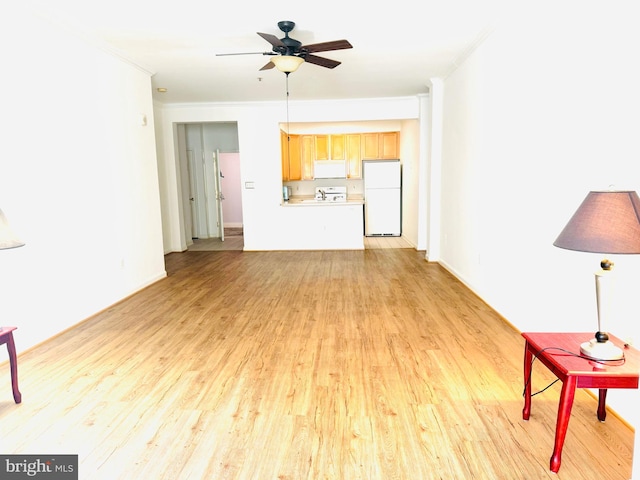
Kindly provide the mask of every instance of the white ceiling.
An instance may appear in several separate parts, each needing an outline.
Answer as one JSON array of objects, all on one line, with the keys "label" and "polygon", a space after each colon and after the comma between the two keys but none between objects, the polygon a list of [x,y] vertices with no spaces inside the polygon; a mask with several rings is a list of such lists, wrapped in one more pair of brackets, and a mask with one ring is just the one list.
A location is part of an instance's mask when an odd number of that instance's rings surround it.
[{"label": "white ceiling", "polygon": [[[166,3],[144,0],[113,0],[106,2],[86,0],[30,0],[31,4],[42,14],[107,45],[113,50],[153,74],[154,99],[163,103],[283,100],[286,94],[285,75],[276,69],[258,71],[271,57],[259,55],[215,56],[219,53],[271,51],[271,45],[259,36],[257,32],[269,33],[281,38],[285,35],[276,27],[279,20],[291,20],[297,24],[290,36],[306,44],[345,39],[353,45],[353,49],[325,52],[316,54],[343,62],[340,66],[330,69],[306,63],[289,76],[290,100],[362,98],[410,96],[428,92],[427,83],[430,78],[446,76],[469,51],[488,34],[502,11],[501,1],[455,0],[403,0],[356,2],[345,0],[324,0],[317,2],[269,2],[262,0],[229,0],[225,2],[194,0]],[[157,87],[166,87],[167,93],[157,93]]]}]

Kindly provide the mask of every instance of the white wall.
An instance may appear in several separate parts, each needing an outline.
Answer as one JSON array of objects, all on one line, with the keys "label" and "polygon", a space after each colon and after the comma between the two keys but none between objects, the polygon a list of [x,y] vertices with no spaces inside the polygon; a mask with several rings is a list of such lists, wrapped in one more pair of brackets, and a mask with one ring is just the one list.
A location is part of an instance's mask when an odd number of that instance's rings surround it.
[{"label": "white wall", "polygon": [[[618,8],[592,8],[583,1],[578,9],[564,8],[556,2],[550,10],[541,2],[497,27],[494,33],[447,79],[444,84],[441,261],[521,331],[593,331],[597,330],[593,274],[602,256],[557,249],[551,245],[589,190],[605,189],[612,184],[621,189],[640,190],[640,88],[640,72],[636,62],[640,33],[633,23],[633,12]],[[640,270],[640,260],[636,255],[614,258],[619,278],[617,285],[618,315],[611,331],[621,337],[630,338],[640,347],[640,324],[635,291]],[[635,425],[640,425],[637,412],[638,392],[621,390],[611,392],[607,402]]]},{"label": "white wall", "polygon": [[[170,105],[161,107],[163,150],[161,169],[165,180],[161,187],[163,198],[169,207],[164,212],[164,228],[171,233],[165,235],[165,252],[186,250],[186,240],[180,230],[180,211],[182,207],[177,187],[180,182],[178,169],[176,165],[176,124],[192,122],[220,122],[237,121],[241,164],[242,195],[244,231],[244,245],[246,250],[275,250],[300,248],[291,232],[295,227],[292,209],[281,207],[282,183],[281,173],[280,124],[286,122],[287,114],[284,98],[282,102],[272,102],[236,104],[190,105]],[[289,116],[291,120],[299,123],[315,122],[402,121],[419,118],[418,98],[399,98],[349,101],[289,102]],[[255,188],[245,188],[247,181]]]},{"label": "white wall", "polygon": [[422,224],[418,216],[420,212],[419,203],[421,198],[420,191],[426,186],[420,182],[421,178],[421,170],[427,167],[420,162],[420,125],[418,121],[412,120],[407,120],[402,123],[400,142],[400,148],[401,156],[404,161],[402,163],[402,235],[414,248],[418,248],[419,228]]},{"label": "white wall", "polygon": [[[0,80],[2,99],[2,154],[0,158],[0,206],[27,245],[19,249],[0,251],[0,287],[2,306],[1,323],[19,326],[15,336],[17,350],[22,351],[79,322],[165,275],[161,237],[160,202],[153,129],[154,119],[149,74],[17,8],[0,19],[3,71]],[[148,126],[141,126],[143,114]]]}]

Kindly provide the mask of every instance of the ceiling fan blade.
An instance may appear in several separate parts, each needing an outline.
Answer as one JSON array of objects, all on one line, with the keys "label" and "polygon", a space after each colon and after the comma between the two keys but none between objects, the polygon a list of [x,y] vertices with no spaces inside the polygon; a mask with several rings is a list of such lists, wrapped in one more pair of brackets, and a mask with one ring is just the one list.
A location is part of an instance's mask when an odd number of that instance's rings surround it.
[{"label": "ceiling fan blade", "polygon": [[272,46],[277,47],[281,47],[286,48],[286,45],[279,39],[274,35],[270,34],[257,32],[258,35],[260,36],[272,45]]},{"label": "ceiling fan blade", "polygon": [[353,48],[351,44],[346,40],[338,40],[326,42],[307,45],[301,47],[301,49],[310,53],[328,51]]},{"label": "ceiling fan blade", "polygon": [[305,61],[313,64],[332,69],[336,67],[341,64],[341,62],[318,56],[309,54],[304,57]]},{"label": "ceiling fan blade", "polygon": [[274,52],[239,52],[237,53],[220,53],[215,55],[218,56],[226,56],[245,55],[276,55],[276,53]]},{"label": "ceiling fan blade", "polygon": [[275,64],[270,61],[268,63],[263,66],[263,67],[258,70],[260,71],[267,70],[271,69],[275,67]]}]

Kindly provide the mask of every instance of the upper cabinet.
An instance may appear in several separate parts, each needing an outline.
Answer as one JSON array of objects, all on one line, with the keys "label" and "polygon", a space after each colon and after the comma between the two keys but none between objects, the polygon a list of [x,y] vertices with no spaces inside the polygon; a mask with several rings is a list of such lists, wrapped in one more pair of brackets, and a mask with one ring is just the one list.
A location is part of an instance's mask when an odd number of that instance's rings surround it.
[{"label": "upper cabinet", "polygon": [[350,134],[315,135],[307,134],[303,135],[287,134],[281,130],[282,160],[282,177],[284,181],[307,180],[314,180],[314,160],[335,160],[346,161],[347,167],[347,179],[362,179],[362,160],[399,159],[399,132],[360,133]]},{"label": "upper cabinet", "polygon": [[289,181],[302,180],[302,173],[300,139],[298,135],[288,135],[283,131],[281,131],[282,173],[282,177],[283,181]]},{"label": "upper cabinet", "polygon": [[330,149],[331,153],[330,160],[346,160],[345,141],[345,135],[338,134],[336,135],[330,135],[329,138]]},{"label": "upper cabinet", "polygon": [[300,150],[301,174],[302,180],[313,180],[314,176],[314,163],[316,151],[315,135],[300,135]]},{"label": "upper cabinet", "polygon": [[399,159],[399,132],[384,132],[379,134],[379,146],[380,150],[379,153],[381,159]]},{"label": "upper cabinet", "polygon": [[328,160],[330,151],[329,148],[329,135],[313,135],[315,148],[315,153],[314,160]]},{"label": "upper cabinet", "polygon": [[399,132],[381,132],[379,133],[368,133],[362,134],[362,160],[393,159],[399,159]]},{"label": "upper cabinet", "polygon": [[379,133],[366,133],[362,135],[362,150],[361,158],[362,160],[377,159],[379,150]]},{"label": "upper cabinet", "polygon": [[340,134],[336,135],[314,135],[315,143],[315,160],[345,160],[345,135]]},{"label": "upper cabinet", "polygon": [[347,177],[351,179],[357,179],[362,178],[362,163],[361,159],[362,139],[362,134],[348,134],[344,136],[345,138],[345,157],[347,165]]}]

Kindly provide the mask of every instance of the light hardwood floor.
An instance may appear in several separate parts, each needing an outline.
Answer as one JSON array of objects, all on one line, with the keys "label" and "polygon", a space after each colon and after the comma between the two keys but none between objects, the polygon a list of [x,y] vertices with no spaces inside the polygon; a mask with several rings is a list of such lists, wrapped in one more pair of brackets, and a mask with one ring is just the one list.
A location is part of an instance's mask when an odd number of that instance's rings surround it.
[{"label": "light hardwood floor", "polygon": [[[204,239],[198,239],[194,240],[192,245],[187,249],[190,251],[208,251],[243,250],[244,244],[243,237],[241,236],[226,236],[224,242],[218,238]],[[403,237],[364,237],[364,241],[365,249],[407,248],[414,248]]]},{"label": "light hardwood floor", "polygon": [[365,249],[375,249],[398,248],[413,248],[413,246],[402,237],[366,237],[365,235],[364,239]]},{"label": "light hardwood floor", "polygon": [[[559,384],[534,398],[530,422],[522,421],[522,381],[523,338],[441,266],[424,261],[424,253],[409,249],[376,249],[359,251],[295,252],[188,252],[166,256],[168,277],[70,330],[18,357],[22,405],[13,404],[7,364],[0,371],[0,453],[78,453],[81,480],[239,479],[401,479],[492,480],[496,479],[627,480],[631,472],[633,432],[612,414],[604,424],[596,421],[596,400],[581,389],[577,392],[560,471],[556,476],[547,470],[553,443]],[[536,363],[533,381],[534,391],[545,387],[554,377]],[[20,351],[20,332],[14,334]]]},{"label": "light hardwood floor", "polygon": [[201,239],[194,239],[192,245],[188,247],[188,251],[242,251],[244,247],[244,243],[243,236],[234,236],[232,237],[226,237],[224,241],[219,238]]}]

